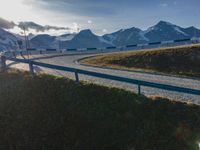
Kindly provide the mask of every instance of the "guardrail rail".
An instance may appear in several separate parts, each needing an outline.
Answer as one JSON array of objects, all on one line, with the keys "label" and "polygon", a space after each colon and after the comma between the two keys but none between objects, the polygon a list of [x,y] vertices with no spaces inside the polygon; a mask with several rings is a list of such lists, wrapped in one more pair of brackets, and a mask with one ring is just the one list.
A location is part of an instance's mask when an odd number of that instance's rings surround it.
[{"label": "guardrail rail", "polygon": [[29,65],[29,70],[31,74],[34,74],[34,66],[38,66],[47,68],[61,71],[70,72],[74,73],[75,77],[77,83],[79,83],[79,74],[95,77],[105,79],[117,81],[124,82],[131,84],[137,85],[138,87],[138,93],[140,96],[141,92],[141,86],[155,88],[169,91],[176,92],[186,93],[187,94],[200,95],[200,90],[187,88],[170,85],[157,83],[149,82],[141,80],[139,80],[123,77],[106,74],[100,73],[84,70],[79,69],[75,68],[68,67],[55,65],[44,63],[34,61],[25,59],[19,59],[10,57],[2,56],[1,55],[2,69],[2,70],[6,69],[6,62],[7,60],[12,61],[19,63],[24,63]]}]

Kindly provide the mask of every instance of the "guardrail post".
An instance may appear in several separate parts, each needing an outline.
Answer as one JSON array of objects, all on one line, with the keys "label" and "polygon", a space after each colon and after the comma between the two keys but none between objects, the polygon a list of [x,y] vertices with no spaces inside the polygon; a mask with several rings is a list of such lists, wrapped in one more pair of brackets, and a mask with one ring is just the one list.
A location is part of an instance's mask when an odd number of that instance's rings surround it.
[{"label": "guardrail post", "polygon": [[13,50],[12,54],[14,58],[16,58],[16,54]]},{"label": "guardrail post", "polygon": [[79,82],[78,69],[77,71],[76,69],[75,73],[76,83],[80,83]]},{"label": "guardrail post", "polygon": [[6,57],[5,56],[1,56],[1,71],[4,71],[6,68]]},{"label": "guardrail post", "polygon": [[141,86],[142,85],[138,84],[138,95],[141,95]]},{"label": "guardrail post", "polygon": [[29,68],[30,74],[34,74],[34,71],[33,64],[30,60],[29,64]]}]

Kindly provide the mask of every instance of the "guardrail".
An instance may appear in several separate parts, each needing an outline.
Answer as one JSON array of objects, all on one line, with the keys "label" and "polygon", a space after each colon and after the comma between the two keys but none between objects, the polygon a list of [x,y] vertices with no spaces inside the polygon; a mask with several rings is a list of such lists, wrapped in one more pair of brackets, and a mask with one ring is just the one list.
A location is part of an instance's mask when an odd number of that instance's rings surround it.
[{"label": "guardrail", "polygon": [[[124,50],[134,48],[148,48],[148,46],[150,46],[149,48],[152,48],[152,46],[156,46],[163,45],[163,46],[172,44],[176,44],[180,45],[194,43],[198,43],[200,42],[200,38],[189,38],[185,39],[180,39],[168,41],[157,41],[148,43],[144,43],[138,44],[134,43],[129,45],[113,46],[103,47],[96,47],[80,48],[66,48],[61,50],[66,51],[82,51],[103,50]],[[41,53],[42,54],[44,52],[52,52],[61,51],[55,48],[49,48],[41,49],[33,48],[29,48],[26,50],[30,52],[33,51],[37,51]]]},{"label": "guardrail", "polygon": [[186,93],[187,94],[200,95],[200,90],[193,89],[181,87],[179,87],[171,85],[156,83],[139,80],[122,77],[111,75],[94,72],[90,71],[84,70],[68,67],[61,66],[43,63],[25,59],[19,59],[2,56],[1,59],[2,64],[2,68],[3,70],[6,69],[6,61],[8,60],[16,62],[21,63],[29,64],[29,69],[31,74],[34,74],[34,66],[38,66],[61,71],[71,72],[75,74],[75,78],[77,83],[79,83],[79,74],[105,79],[117,81],[124,82],[131,84],[137,85],[138,87],[138,93],[140,96],[141,92],[141,86],[155,88],[169,91],[176,92]]}]

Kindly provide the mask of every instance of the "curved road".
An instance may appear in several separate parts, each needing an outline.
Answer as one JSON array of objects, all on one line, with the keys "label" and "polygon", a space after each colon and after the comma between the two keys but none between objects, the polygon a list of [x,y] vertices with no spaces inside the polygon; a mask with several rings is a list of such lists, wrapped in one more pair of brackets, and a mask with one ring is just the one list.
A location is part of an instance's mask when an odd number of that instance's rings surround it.
[{"label": "curved road", "polygon": [[[131,78],[148,81],[158,83],[162,83],[166,84],[195,89],[200,89],[200,80],[196,79],[191,79],[169,76],[152,74],[129,71],[116,70],[92,67],[80,65],[75,62],[79,59],[96,55],[98,54],[71,54],[63,56],[51,57],[47,57],[50,56],[46,54],[41,55],[36,55],[30,56],[36,61],[43,62],[51,64],[66,66],[81,69],[97,72],[114,75]],[[156,97],[154,96],[165,97],[174,100],[189,102],[191,102],[200,105],[200,96],[179,93],[175,92],[171,92],[147,87],[142,87],[142,94],[147,95],[145,96]],[[137,87],[138,86],[125,83],[114,81],[97,78],[81,75],[80,76],[81,80],[89,82],[107,86],[112,87],[117,87],[132,91],[137,92]],[[52,70],[35,66],[35,70],[39,73],[43,73],[43,72],[59,76],[63,76],[68,77],[74,79],[74,74],[60,71]],[[14,64],[16,63],[9,62],[10,66],[13,67],[27,70],[28,66],[24,64]]]}]

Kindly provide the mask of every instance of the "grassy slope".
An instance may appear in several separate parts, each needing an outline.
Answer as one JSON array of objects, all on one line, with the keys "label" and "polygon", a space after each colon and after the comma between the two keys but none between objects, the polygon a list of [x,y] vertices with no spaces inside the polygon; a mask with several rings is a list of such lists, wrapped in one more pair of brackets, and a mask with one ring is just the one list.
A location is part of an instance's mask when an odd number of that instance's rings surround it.
[{"label": "grassy slope", "polygon": [[83,64],[87,64],[91,65],[109,67],[113,68],[128,69],[133,70],[138,69],[142,69],[150,71],[154,71],[172,74],[181,75],[200,77],[200,45],[192,45],[190,46],[186,46],[170,48],[147,51],[129,52],[114,54],[107,55],[95,57],[83,60],[82,61]]},{"label": "grassy slope", "polygon": [[130,92],[114,88],[110,88],[89,84],[81,83],[79,86],[72,81],[64,78],[58,78],[50,75],[30,76],[28,74],[19,72],[13,72],[9,73],[0,73],[0,149],[31,150],[62,150],[66,149],[85,150],[124,150],[128,149],[143,150],[198,150],[198,142],[200,139],[200,106],[190,105],[177,102],[173,102],[157,98],[157,100],[151,100],[144,97],[140,97]]}]

